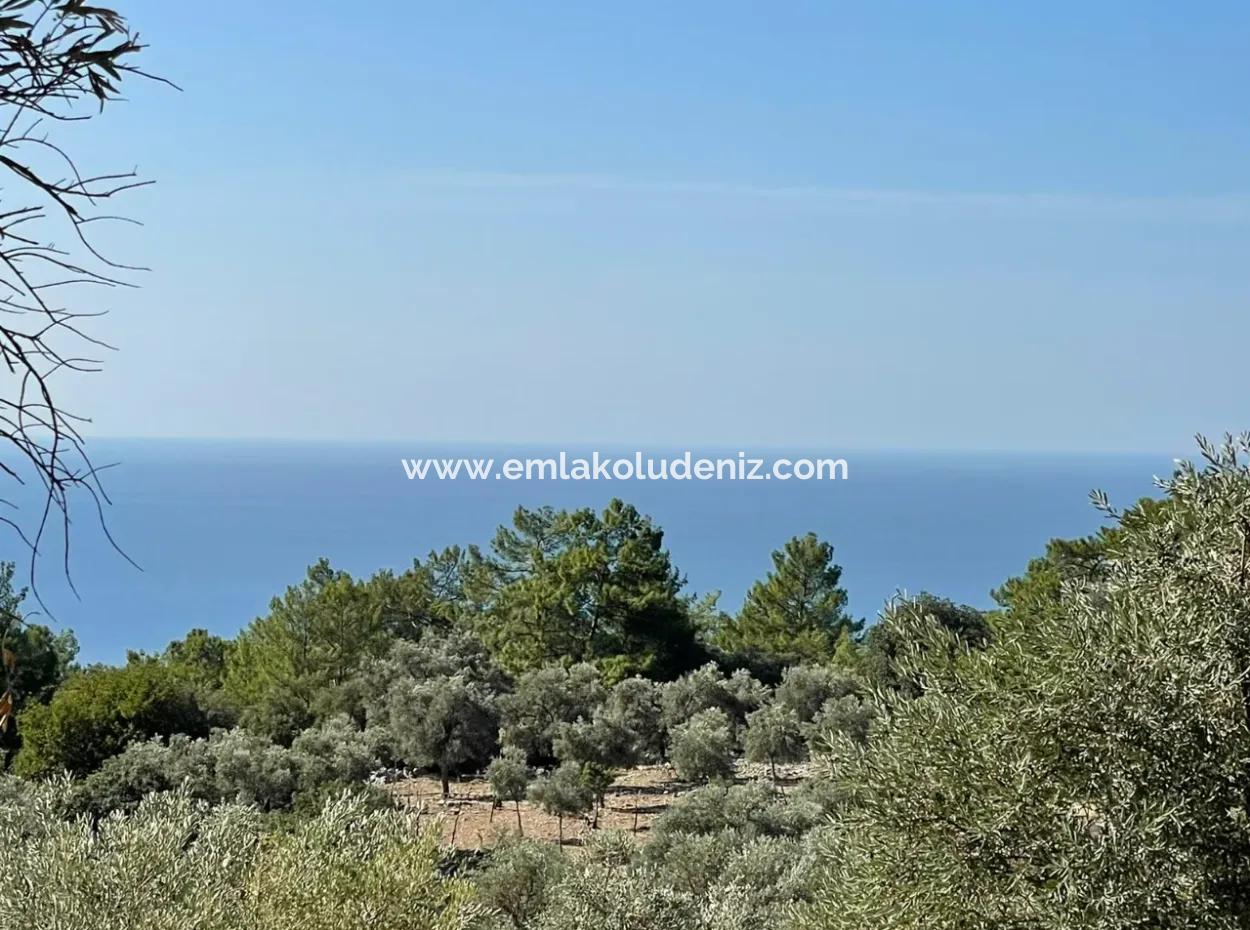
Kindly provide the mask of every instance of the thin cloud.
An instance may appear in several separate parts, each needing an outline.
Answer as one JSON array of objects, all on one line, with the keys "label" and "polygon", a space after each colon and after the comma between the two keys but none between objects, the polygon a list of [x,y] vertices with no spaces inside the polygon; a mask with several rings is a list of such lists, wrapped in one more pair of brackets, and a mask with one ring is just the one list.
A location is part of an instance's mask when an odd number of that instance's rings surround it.
[{"label": "thin cloud", "polygon": [[585,193],[653,200],[678,198],[770,203],[806,209],[867,210],[883,212],[970,212],[978,214],[1157,220],[1179,220],[1240,223],[1250,220],[1250,196],[1240,195],[1195,197],[1181,196],[1136,197],[1089,194],[1009,192],[972,192],[811,186],[772,186],[640,179],[614,175],[571,173],[450,173],[410,176],[407,182],[417,189],[453,191],[560,193]]}]

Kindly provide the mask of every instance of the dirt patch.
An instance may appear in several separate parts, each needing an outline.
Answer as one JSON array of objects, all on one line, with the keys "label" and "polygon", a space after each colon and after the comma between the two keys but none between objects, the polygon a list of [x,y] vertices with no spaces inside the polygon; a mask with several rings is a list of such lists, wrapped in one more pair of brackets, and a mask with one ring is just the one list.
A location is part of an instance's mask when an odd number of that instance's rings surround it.
[{"label": "dirt patch", "polygon": [[[387,789],[407,806],[442,821],[443,843],[465,850],[489,848],[505,836],[521,834],[527,838],[557,842],[561,829],[559,820],[526,801],[494,809],[488,781],[480,777],[452,780],[450,798],[443,802],[437,778],[420,777],[392,783]],[[655,819],[679,797],[695,787],[678,780],[669,764],[635,767],[621,773],[608,792],[596,826],[593,816],[564,818],[563,833],[565,845],[581,845],[593,830],[619,830],[636,835],[644,843]],[[740,780],[764,777],[765,773],[756,766],[742,765],[738,773]],[[785,782],[793,783],[806,774],[792,766],[782,773]]]}]

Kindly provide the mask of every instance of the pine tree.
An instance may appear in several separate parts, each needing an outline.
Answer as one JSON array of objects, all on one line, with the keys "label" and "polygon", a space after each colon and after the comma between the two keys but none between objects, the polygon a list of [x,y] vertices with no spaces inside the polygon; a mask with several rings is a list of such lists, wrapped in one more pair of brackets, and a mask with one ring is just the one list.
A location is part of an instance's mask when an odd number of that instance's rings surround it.
[{"label": "pine tree", "polygon": [[729,651],[773,657],[790,663],[831,660],[843,632],[855,632],[860,626],[846,613],[847,593],[839,585],[842,569],[833,562],[833,547],[810,534],[791,539],[782,550],[772,553],[774,570],[750,589],[738,617],[725,626],[718,637],[718,645]]},{"label": "pine tree", "polygon": [[471,549],[466,589],[470,598],[484,607],[478,632],[502,666],[515,673],[562,661],[594,662],[618,680],[634,673],[668,677],[695,665],[699,650],[687,600],[679,594],[684,582],[663,546],[663,532],[633,507],[615,499],[601,514],[589,509],[570,511],[517,509],[511,528],[501,526],[493,542],[490,557]]}]

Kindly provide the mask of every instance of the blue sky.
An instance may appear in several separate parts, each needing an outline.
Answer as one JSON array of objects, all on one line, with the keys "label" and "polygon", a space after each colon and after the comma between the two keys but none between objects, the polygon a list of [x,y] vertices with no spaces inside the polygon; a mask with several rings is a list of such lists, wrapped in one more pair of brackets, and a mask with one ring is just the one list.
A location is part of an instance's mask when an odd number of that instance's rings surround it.
[{"label": "blue sky", "polygon": [[138,167],[160,183],[130,202],[144,229],[115,235],[122,256],[153,266],[140,292],[108,295],[111,314],[96,331],[122,348],[105,373],[73,387],[75,405],[109,435],[874,447],[1188,451],[1191,433],[1242,429],[1250,288],[1250,9],[1238,4],[737,4],[460,4],[287,2],[194,4],[129,0],[123,8],[151,46],[147,65],[185,88],[140,87],[96,124],[75,128],[94,168]]}]

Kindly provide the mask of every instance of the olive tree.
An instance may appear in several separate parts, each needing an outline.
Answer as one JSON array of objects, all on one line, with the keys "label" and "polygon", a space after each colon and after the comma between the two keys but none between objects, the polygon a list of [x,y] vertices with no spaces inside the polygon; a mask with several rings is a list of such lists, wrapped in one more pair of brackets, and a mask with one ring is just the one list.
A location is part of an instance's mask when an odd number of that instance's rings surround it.
[{"label": "olive tree", "polygon": [[437,770],[444,800],[450,795],[450,776],[468,768],[475,769],[486,764],[497,748],[498,719],[494,696],[479,684],[459,675],[416,682],[404,678],[393,685],[387,696],[389,727],[398,753],[408,764]]},{"label": "olive tree", "polygon": [[1250,438],[1240,437],[1217,448],[1202,442],[1203,466],[1184,465],[1162,485],[1169,505],[1147,522],[1109,511],[1127,530],[1111,544],[1100,576],[1066,585],[1047,609],[1009,627],[987,651],[953,649],[957,635],[918,646],[901,666],[902,678],[920,683],[920,696],[897,707],[880,722],[866,751],[844,741],[824,760],[851,800],[819,846],[822,876],[806,925],[827,928],[969,928],[1243,927],[1250,918],[1245,888],[1250,886],[1250,572]]},{"label": "olive tree", "polygon": [[604,700],[606,695],[598,670],[591,664],[580,663],[567,668],[555,665],[532,670],[520,676],[512,693],[504,695],[500,700],[502,741],[523,750],[532,763],[547,763],[554,758],[553,741],[563,725],[582,719],[589,719]]},{"label": "olive tree", "polygon": [[776,766],[778,762],[795,762],[802,758],[804,746],[799,718],[793,710],[774,703],[766,706],[748,716],[745,737],[746,758],[753,762],[767,762],[774,782],[778,779]]},{"label": "olive tree", "polygon": [[524,835],[519,802],[525,798],[532,776],[523,752],[515,747],[504,747],[502,753],[491,762],[487,770],[487,776],[495,803],[513,801],[515,809],[518,835]]},{"label": "olive tree", "polygon": [[592,792],[583,781],[581,767],[574,763],[565,763],[549,774],[539,778],[530,785],[529,797],[547,813],[557,817],[559,845],[564,843],[563,820],[565,816],[574,816],[588,812],[593,802]]},{"label": "olive tree", "polygon": [[696,713],[689,721],[675,728],[671,737],[670,759],[679,776],[687,780],[705,782],[712,779],[731,777],[734,770],[733,759],[735,743],[728,716],[721,710],[713,708]]}]

